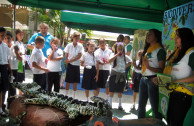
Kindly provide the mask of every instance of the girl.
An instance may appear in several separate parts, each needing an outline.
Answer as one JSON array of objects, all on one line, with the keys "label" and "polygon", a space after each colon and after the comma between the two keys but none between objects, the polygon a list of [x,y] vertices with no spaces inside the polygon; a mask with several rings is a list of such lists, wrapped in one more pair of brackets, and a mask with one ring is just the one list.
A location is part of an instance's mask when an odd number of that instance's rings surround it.
[{"label": "girl", "polygon": [[58,46],[60,42],[58,38],[54,37],[55,38],[52,38],[50,42],[51,46],[52,47],[48,49],[47,52],[48,59],[47,68],[50,71],[47,74],[48,91],[51,92],[53,84],[54,84],[54,90],[55,92],[59,92],[60,86],[60,80],[62,72],[61,65],[61,61],[63,58],[63,52],[62,50],[58,48]]},{"label": "girl", "polygon": [[158,112],[158,102],[159,104],[158,88],[153,82],[153,78],[156,77],[156,73],[162,73],[163,69],[164,69],[166,57],[166,53],[163,47],[161,40],[161,32],[155,29],[150,29],[146,37],[146,42],[143,53],[142,64],[142,79],[140,80],[139,93],[139,99],[138,114],[138,118],[145,118],[146,106],[148,98],[149,98],[150,103],[154,114],[155,118],[160,119],[162,119],[162,115]]},{"label": "girl", "polygon": [[99,69],[99,65],[98,61],[96,66],[96,59],[94,55],[95,45],[95,43],[93,42],[88,42],[87,47],[87,49],[88,51],[84,53],[81,59],[81,66],[84,66],[84,71],[83,75],[82,88],[86,89],[85,90],[85,94],[88,102],[89,100],[89,90],[94,90],[94,96],[97,96],[97,92],[96,91],[97,87],[97,83],[96,83],[98,80]]},{"label": "girl", "polygon": [[141,49],[138,53],[138,58],[140,59],[136,61],[134,58],[133,63],[133,67],[134,65],[133,70],[132,78],[133,88],[132,86],[133,94],[133,107],[132,105],[131,110],[135,110],[135,107],[136,97],[139,90],[139,84],[142,76],[141,72],[142,72],[141,68],[142,58],[141,59],[143,52]]},{"label": "girl", "polygon": [[[21,60],[18,64],[18,82],[22,82],[21,83],[25,80],[25,50],[22,40],[23,42],[24,34],[23,30],[19,29],[17,29],[16,32],[16,40],[15,45],[17,45],[19,49],[20,55],[22,58],[22,62]],[[20,93],[21,95],[21,92]]]},{"label": "girl", "polygon": [[111,57],[112,51],[106,47],[106,42],[104,38],[100,38],[99,41],[99,46],[100,48],[95,51],[95,57],[97,58],[97,62],[99,62],[99,75],[98,79],[99,78],[97,82],[97,96],[99,95],[100,89],[101,88],[105,88],[106,90],[107,98],[108,100],[109,95],[109,91],[108,87],[105,86],[107,82],[107,80],[110,74],[110,64],[108,62],[110,55]]},{"label": "girl", "polygon": [[124,46],[122,42],[118,43],[117,44],[115,47],[115,53],[113,57],[109,59],[109,63],[113,62],[113,66],[111,72],[109,80],[109,95],[110,93],[109,102],[112,107],[112,97],[114,96],[114,92],[118,92],[118,98],[119,104],[118,109],[121,110],[123,109],[122,106],[121,102],[122,94],[123,93],[126,82],[125,77],[125,68],[131,65],[131,59],[126,55],[125,54]]},{"label": "girl", "polygon": [[77,89],[77,83],[80,83],[80,59],[82,55],[83,49],[83,48],[82,44],[79,43],[80,37],[80,33],[76,32],[74,32],[72,36],[72,38],[73,42],[68,44],[65,48],[64,50],[65,52],[65,63],[67,63],[66,78],[65,77],[66,87],[66,91],[65,95],[69,94],[68,93],[69,87],[70,87],[70,83],[73,83],[73,98],[75,98],[75,94]]}]

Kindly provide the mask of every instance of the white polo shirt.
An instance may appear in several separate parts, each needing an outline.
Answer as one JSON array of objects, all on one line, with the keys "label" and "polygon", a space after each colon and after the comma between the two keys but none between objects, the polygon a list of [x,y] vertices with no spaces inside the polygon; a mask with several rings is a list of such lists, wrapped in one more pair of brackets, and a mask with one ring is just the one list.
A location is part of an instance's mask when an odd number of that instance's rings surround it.
[{"label": "white polo shirt", "polygon": [[20,54],[21,52],[22,58],[22,64],[25,65],[25,50],[23,42],[16,41],[14,45],[17,45],[19,49]]},{"label": "white polo shirt", "polygon": [[[133,66],[133,70],[137,73],[142,73],[142,69],[140,70],[139,70],[134,67]],[[136,63],[137,67],[139,64],[140,60],[137,60]]]},{"label": "white polo shirt", "polygon": [[[56,61],[48,60],[47,67],[47,69],[51,72],[57,72],[62,71],[61,66],[61,60]],[[62,50],[58,48],[54,53],[53,56],[53,58],[62,57],[63,57],[63,51]],[[49,56],[52,52],[53,51],[50,47],[47,51],[47,56]]]},{"label": "white polo shirt", "polygon": [[[78,54],[83,52],[83,45],[78,42],[77,43],[76,47],[75,45],[74,47],[73,43],[74,42],[70,43],[65,47],[64,52],[67,53],[68,53],[68,60],[74,59]],[[79,59],[75,61],[70,63],[71,64],[76,66],[80,66],[80,59]]]},{"label": "white polo shirt", "polygon": [[[100,48],[98,49],[94,52],[96,58],[98,59],[96,60],[102,63],[104,63],[104,60],[108,61],[109,60],[112,53],[112,51],[111,50],[107,48],[104,50],[103,50]],[[106,64],[102,65],[99,65],[99,70],[110,70],[111,66],[110,64]]]},{"label": "white polo shirt", "polygon": [[[124,58],[123,54],[122,56],[117,56],[116,61],[117,59],[117,65],[113,68],[114,63],[113,65],[114,60],[111,64],[112,66],[112,70],[116,71],[117,72],[124,73],[125,72],[125,68],[126,64],[129,64],[127,63],[132,62],[131,58],[129,56],[125,55],[126,61],[126,62],[125,64]],[[115,54],[113,54],[112,53],[111,58],[114,57]]]},{"label": "white polo shirt", "polygon": [[17,70],[18,68],[18,60],[16,56],[14,46],[15,48],[14,42],[12,42],[12,45],[10,49],[10,65],[12,70]]},{"label": "white polo shirt", "polygon": [[2,43],[0,45],[0,65],[3,65],[8,64],[8,60],[10,59],[10,50],[6,43],[5,44],[2,40]]},{"label": "white polo shirt", "polygon": [[95,66],[96,64],[96,59],[94,55],[87,52],[84,52],[81,58],[81,61],[84,61],[84,65],[89,66]]},{"label": "white polo shirt", "polygon": [[[32,64],[32,62],[36,62],[37,65],[43,68],[46,68],[45,59],[46,59],[43,54],[42,49],[38,49],[35,47],[32,52],[30,59],[30,63]],[[45,73],[45,71],[32,67],[33,74],[41,74]]]}]

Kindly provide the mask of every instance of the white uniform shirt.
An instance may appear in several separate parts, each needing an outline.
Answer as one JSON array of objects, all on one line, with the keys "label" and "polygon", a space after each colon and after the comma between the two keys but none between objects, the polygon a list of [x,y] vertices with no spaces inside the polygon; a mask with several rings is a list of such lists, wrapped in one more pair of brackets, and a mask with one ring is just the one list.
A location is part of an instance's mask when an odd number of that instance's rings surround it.
[{"label": "white uniform shirt", "polygon": [[[55,61],[49,60],[48,59],[47,68],[48,70],[52,72],[57,72],[62,71],[61,66],[61,62],[62,60]],[[56,58],[60,56],[61,57],[63,57],[63,51],[62,50],[58,48],[54,53],[53,56],[53,58]],[[53,51],[50,47],[47,51],[47,56],[49,56],[52,52]]]},{"label": "white uniform shirt", "polygon": [[[112,67],[112,71],[113,70],[117,72],[124,73],[125,72],[125,68],[126,64],[127,64],[132,61],[130,57],[126,55],[125,54],[126,59],[126,63],[125,63],[123,54],[122,56],[117,56],[117,58],[115,60],[117,60],[117,64],[113,69],[114,62],[113,64],[114,61],[111,63]],[[111,58],[114,57],[115,54],[113,54],[112,53]]]},{"label": "white uniform shirt", "polygon": [[[68,60],[74,59],[78,54],[78,53],[82,53],[83,51],[83,45],[77,42],[77,44],[74,48],[73,42],[71,43],[70,43],[66,46],[64,50],[66,54],[67,52],[68,54]],[[71,64],[76,66],[80,66],[80,59],[79,59],[75,61],[70,63]]]},{"label": "white uniform shirt", "polygon": [[[132,48],[132,44],[130,43],[128,43],[125,47],[125,53],[127,53],[127,48],[130,44]],[[131,49],[129,57],[132,59],[132,57],[133,47],[132,50]]]},{"label": "white uniform shirt", "polygon": [[[112,53],[112,51],[111,50],[107,48],[103,51],[100,47],[99,49],[97,49],[94,53],[97,60],[98,61],[102,63],[104,63],[104,61],[108,61],[109,60]],[[99,70],[110,70],[111,66],[110,64],[107,64],[103,65],[99,65]]]},{"label": "white uniform shirt", "polygon": [[[31,62],[36,62],[37,65],[43,68],[46,68],[45,59],[46,59],[43,54],[42,49],[38,49],[35,47],[32,52],[30,60],[31,65],[33,63]],[[45,73],[45,71],[32,67],[33,74],[41,74]]]},{"label": "white uniform shirt", "polygon": [[171,73],[172,79],[172,80],[176,80],[181,79],[188,77],[192,75],[192,68],[188,65],[189,63],[189,58],[190,54],[194,52],[194,50],[192,50],[184,56],[179,62],[173,65]]},{"label": "white uniform shirt", "polygon": [[12,42],[12,45],[10,49],[10,65],[12,70],[17,70],[18,68],[18,60],[16,56],[14,46],[15,48],[14,42]]},{"label": "white uniform shirt", "polygon": [[[143,69],[139,70],[134,67],[133,66],[133,70],[137,73],[142,73],[142,70]],[[136,65],[139,65],[140,60],[137,60],[136,63]]]},{"label": "white uniform shirt", "polygon": [[5,44],[2,40],[2,43],[0,45],[0,65],[3,65],[8,64],[8,60],[10,59],[10,50],[6,43]]},{"label": "white uniform shirt", "polygon": [[96,59],[94,55],[87,52],[84,52],[81,58],[81,61],[84,61],[84,65],[87,66],[95,66],[96,64]]},{"label": "white uniform shirt", "polygon": [[16,41],[14,45],[17,45],[19,49],[20,54],[21,52],[22,58],[22,64],[25,65],[25,50],[23,42]]}]

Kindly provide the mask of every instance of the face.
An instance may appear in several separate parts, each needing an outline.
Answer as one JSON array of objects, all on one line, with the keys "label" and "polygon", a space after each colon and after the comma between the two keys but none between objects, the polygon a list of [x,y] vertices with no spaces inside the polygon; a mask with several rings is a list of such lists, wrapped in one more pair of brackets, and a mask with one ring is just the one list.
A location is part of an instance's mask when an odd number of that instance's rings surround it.
[{"label": "face", "polygon": [[122,53],[123,51],[123,46],[119,45],[118,44],[117,51],[117,52]]},{"label": "face", "polygon": [[142,52],[138,52],[138,54],[139,60],[141,58],[143,53]]},{"label": "face", "polygon": [[106,46],[106,42],[104,40],[100,40],[99,43],[100,48],[105,48]]},{"label": "face", "polygon": [[121,41],[119,35],[117,38],[117,42],[120,42]]},{"label": "face", "polygon": [[80,40],[80,36],[78,35],[79,36],[74,36],[73,38],[73,42],[78,42]]},{"label": "face", "polygon": [[12,40],[12,37],[8,35],[5,36],[5,41],[7,44],[11,44]]},{"label": "face", "polygon": [[37,45],[39,49],[43,49],[45,42],[41,42],[43,43],[38,43]]},{"label": "face", "polygon": [[16,35],[18,41],[22,41],[24,37],[24,34],[25,33],[21,32],[17,34]]},{"label": "face", "polygon": [[95,48],[95,45],[94,44],[90,44],[88,47],[88,51],[90,52],[94,52]]},{"label": "face", "polygon": [[48,30],[48,26],[42,25],[41,24],[40,29],[41,34],[46,35]]},{"label": "face", "polygon": [[2,42],[5,38],[6,32],[0,32],[0,42]]},{"label": "face", "polygon": [[56,41],[52,41],[51,44],[56,46],[57,48],[59,44],[59,41],[55,40]]},{"label": "face", "polygon": [[175,36],[175,47],[177,47],[181,48],[182,44],[181,46],[181,39],[178,35],[177,33]]},{"label": "face", "polygon": [[156,39],[153,31],[150,31],[147,33],[146,40],[148,43],[151,43],[156,41]]},{"label": "face", "polygon": [[127,44],[131,41],[126,37],[124,37],[124,43]]}]

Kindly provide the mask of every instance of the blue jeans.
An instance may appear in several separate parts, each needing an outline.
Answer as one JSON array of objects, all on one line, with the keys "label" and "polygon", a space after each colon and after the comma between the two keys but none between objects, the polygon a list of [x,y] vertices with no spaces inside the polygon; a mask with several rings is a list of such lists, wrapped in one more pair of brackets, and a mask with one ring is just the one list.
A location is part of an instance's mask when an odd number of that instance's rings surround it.
[{"label": "blue jeans", "polygon": [[159,97],[159,93],[158,86],[153,83],[152,78],[150,78],[146,79],[142,77],[140,82],[139,89],[139,99],[138,114],[138,118],[145,118],[146,106],[148,99],[149,97],[149,99],[153,113],[154,113],[155,118],[160,119],[162,119],[162,114],[158,112]]}]

